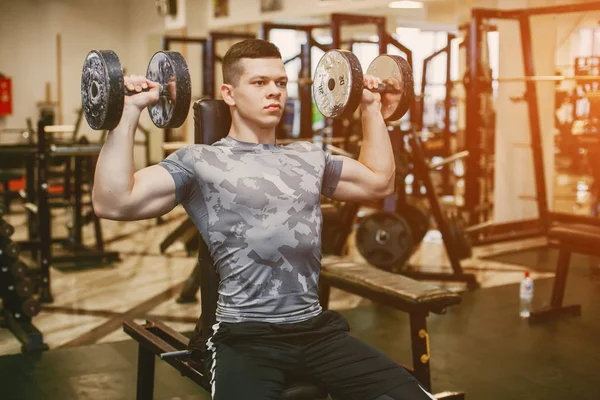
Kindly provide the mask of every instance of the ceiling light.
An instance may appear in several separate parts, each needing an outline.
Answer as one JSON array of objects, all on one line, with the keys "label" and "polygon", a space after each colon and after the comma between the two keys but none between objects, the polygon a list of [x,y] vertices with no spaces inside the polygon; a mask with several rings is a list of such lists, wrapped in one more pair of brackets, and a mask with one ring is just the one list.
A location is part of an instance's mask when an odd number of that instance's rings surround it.
[{"label": "ceiling light", "polygon": [[424,7],[423,3],[419,1],[415,1],[404,0],[400,1],[393,1],[389,4],[389,8],[406,9],[420,9]]}]

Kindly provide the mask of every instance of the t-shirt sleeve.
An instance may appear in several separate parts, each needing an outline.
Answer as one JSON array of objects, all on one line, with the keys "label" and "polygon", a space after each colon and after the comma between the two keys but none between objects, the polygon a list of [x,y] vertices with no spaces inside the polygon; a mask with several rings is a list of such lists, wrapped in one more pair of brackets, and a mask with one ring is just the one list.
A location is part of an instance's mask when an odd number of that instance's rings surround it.
[{"label": "t-shirt sleeve", "polygon": [[176,198],[175,203],[176,205],[186,201],[192,191],[195,175],[194,164],[190,145],[186,146],[172,153],[158,164],[165,168],[170,174],[174,180],[176,188]]},{"label": "t-shirt sleeve", "polygon": [[343,164],[343,158],[339,156],[332,155],[329,151],[324,152],[325,156],[325,166],[321,190],[322,194],[328,197],[332,196],[340,180]]}]

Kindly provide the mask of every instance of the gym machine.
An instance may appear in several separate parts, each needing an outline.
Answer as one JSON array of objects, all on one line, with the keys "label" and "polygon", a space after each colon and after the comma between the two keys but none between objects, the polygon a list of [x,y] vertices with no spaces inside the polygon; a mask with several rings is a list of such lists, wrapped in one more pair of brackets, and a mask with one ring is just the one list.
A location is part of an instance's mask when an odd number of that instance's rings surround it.
[{"label": "gym machine", "polygon": [[[467,158],[465,208],[470,214],[469,224],[473,229],[467,228],[471,233],[471,239],[474,244],[488,244],[548,235],[549,228],[555,224],[570,223],[594,224],[594,219],[570,214],[549,211],[542,149],[541,130],[536,85],[537,81],[561,81],[566,79],[583,80],[598,80],[598,77],[536,76],[533,56],[533,40],[529,17],[543,15],[596,11],[600,11],[600,2],[594,1],[588,3],[509,10],[483,9],[473,9],[465,43],[467,50],[467,70],[462,82],[465,86],[467,95],[466,142],[470,156]],[[517,77],[499,78],[498,82],[508,81],[525,83],[526,89],[524,99],[528,107],[531,147],[534,165],[536,201],[539,217],[515,222],[497,223],[482,220],[475,210],[481,207],[482,188],[476,182],[481,175],[480,161],[483,155],[481,149],[484,124],[481,117],[487,111],[482,109],[481,96],[487,96],[491,82],[491,78],[488,73],[489,68],[481,62],[483,35],[486,30],[481,28],[491,19],[503,19],[519,21],[525,76]]]},{"label": "gym machine", "polygon": [[2,218],[7,210],[5,203],[0,199],[0,297],[2,301],[2,318],[0,325],[9,329],[22,344],[22,351],[24,352],[49,349],[44,342],[42,333],[32,324],[32,318],[40,313],[41,307],[40,302],[34,298],[35,286],[30,277],[29,267],[19,257],[21,250],[17,244],[10,239],[15,229]]},{"label": "gym machine", "polygon": [[[47,143],[46,123],[40,119],[38,126],[36,147],[28,149],[35,151],[36,158],[35,163],[36,173],[35,180],[37,189],[27,193],[27,202],[25,206],[31,218],[29,239],[18,243],[23,250],[30,250],[35,259],[39,251],[40,279],[40,302],[52,302],[50,278],[50,267],[54,264],[72,264],[76,268],[81,266],[77,264],[88,262],[103,263],[119,260],[118,252],[104,251],[103,236],[100,221],[91,207],[91,203],[83,203],[83,186],[85,182],[92,182],[94,163],[93,158],[99,154],[101,146],[86,144],[86,140],[80,140],[81,144],[67,146]],[[49,179],[48,164],[55,157],[65,157],[69,160],[74,159],[74,180],[72,198],[68,199],[64,205],[51,202],[49,194]],[[51,208],[69,206],[73,206],[73,227],[72,236],[65,238],[57,238],[51,236]],[[90,222],[94,224],[96,244],[95,249],[89,248],[83,244],[82,230],[83,226]],[[52,256],[52,247],[53,243],[60,243],[69,254],[57,256]],[[84,215],[83,210],[86,205],[91,209]],[[28,186],[33,178],[28,177]],[[84,171],[86,175],[84,180]]]}]

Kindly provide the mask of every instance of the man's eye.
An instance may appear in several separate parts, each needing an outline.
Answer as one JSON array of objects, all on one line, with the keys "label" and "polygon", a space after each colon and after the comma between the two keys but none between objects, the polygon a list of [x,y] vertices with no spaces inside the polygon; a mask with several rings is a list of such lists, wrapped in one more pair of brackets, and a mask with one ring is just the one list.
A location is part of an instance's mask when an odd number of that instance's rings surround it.
[{"label": "man's eye", "polygon": [[255,84],[259,86],[262,86],[264,83],[264,81],[255,81]]},{"label": "man's eye", "polygon": [[278,83],[279,86],[283,88],[287,87],[287,83],[286,81],[282,81]]}]

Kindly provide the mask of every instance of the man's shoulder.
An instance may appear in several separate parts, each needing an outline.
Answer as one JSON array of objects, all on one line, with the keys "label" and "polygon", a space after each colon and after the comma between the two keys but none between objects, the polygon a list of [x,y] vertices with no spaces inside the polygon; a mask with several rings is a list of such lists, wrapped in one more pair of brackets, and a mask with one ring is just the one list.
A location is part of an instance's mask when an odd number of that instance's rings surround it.
[{"label": "man's shoulder", "polygon": [[307,141],[296,141],[286,146],[286,148],[300,152],[322,152],[322,150],[319,146],[314,143]]},{"label": "man's shoulder", "polygon": [[212,151],[210,152],[222,151],[223,147],[227,147],[223,140],[220,140],[210,145],[206,144],[192,144],[188,146],[190,150],[203,152],[201,151]]}]

